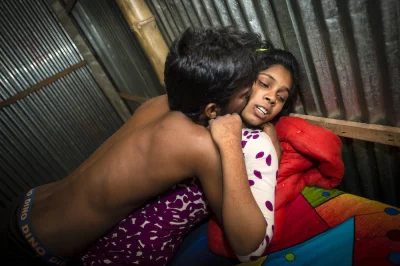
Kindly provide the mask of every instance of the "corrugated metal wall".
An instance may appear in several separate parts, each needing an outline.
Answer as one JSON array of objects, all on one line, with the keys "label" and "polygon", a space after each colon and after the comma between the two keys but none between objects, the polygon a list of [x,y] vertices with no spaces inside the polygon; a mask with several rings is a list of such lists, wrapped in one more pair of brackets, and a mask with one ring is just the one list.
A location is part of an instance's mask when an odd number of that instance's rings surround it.
[{"label": "corrugated metal wall", "polygon": [[[168,44],[187,27],[235,26],[243,30],[256,32],[273,42],[275,46],[291,51],[300,63],[302,77],[300,99],[295,110],[300,113],[339,119],[400,127],[400,1],[396,0],[268,0],[202,0],[196,1],[174,0],[145,0],[157,19],[157,23]],[[349,192],[395,205],[400,206],[400,152],[399,148],[347,139],[343,139],[343,156],[346,168],[345,175],[341,188]]]},{"label": "corrugated metal wall", "polygon": [[[120,92],[127,92],[145,98],[151,98],[159,95],[165,92],[158,79],[134,34],[130,29],[119,8],[116,1],[102,0],[79,0],[73,10],[72,14],[99,58]],[[132,111],[136,109],[138,104],[132,101],[126,101]]]},{"label": "corrugated metal wall", "polygon": [[[122,121],[103,95],[101,90],[92,77],[90,69],[86,66],[73,72],[19,101],[0,110],[0,207],[16,195],[32,187],[57,180],[69,174],[105,140],[122,125]],[[42,1],[21,1],[5,0],[0,2],[0,101],[5,100],[27,89],[41,81],[60,72],[81,61],[82,57],[70,39],[61,27],[49,7]]]},{"label": "corrugated metal wall", "polygon": [[[285,0],[146,0],[156,19],[162,33],[168,44],[188,26],[200,27],[236,25],[240,29],[257,32],[269,39],[278,47],[290,50],[299,60],[302,73],[301,96],[296,109],[299,113],[400,127],[400,29],[400,2],[396,0]],[[95,83],[88,68],[81,68],[19,102],[0,110],[0,206],[15,194],[30,187],[62,178],[90,154],[101,142],[121,125],[121,121],[106,100]],[[6,0],[0,2],[0,51],[1,55],[0,82],[0,98],[4,100],[42,80],[82,60],[74,46],[59,25],[48,7],[40,1],[18,1]],[[114,1],[104,0],[93,1],[78,0],[72,14],[118,89],[144,97],[150,97],[163,93],[155,74],[149,70],[149,64]],[[347,168],[341,188],[349,192],[395,205],[400,206],[400,152],[398,148],[347,139],[343,139],[343,157]],[[132,111],[137,107],[131,104]]]}]

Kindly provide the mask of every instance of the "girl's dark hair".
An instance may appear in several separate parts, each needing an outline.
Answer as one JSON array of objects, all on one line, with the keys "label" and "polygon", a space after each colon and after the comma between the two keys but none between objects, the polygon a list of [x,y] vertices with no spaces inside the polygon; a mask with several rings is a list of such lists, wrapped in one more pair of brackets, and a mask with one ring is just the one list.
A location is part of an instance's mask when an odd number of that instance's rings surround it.
[{"label": "girl's dark hair", "polygon": [[193,120],[197,120],[207,104],[211,103],[215,103],[219,105],[223,108],[238,89],[252,86],[257,77],[258,71],[258,62],[256,58],[256,50],[262,47],[263,44],[258,34],[238,31],[232,28],[212,29],[196,29],[188,28],[181,36],[172,43],[165,64],[164,78],[170,110],[182,112]]},{"label": "girl's dark hair", "polygon": [[280,116],[288,115],[293,109],[298,93],[299,71],[298,63],[296,59],[293,54],[287,51],[279,49],[274,49],[272,48],[265,51],[257,53],[257,57],[259,64],[259,70],[262,71],[269,68],[274,65],[281,65],[287,69],[290,73],[292,78],[292,87],[289,91],[289,96],[281,112],[274,119],[276,122]]}]

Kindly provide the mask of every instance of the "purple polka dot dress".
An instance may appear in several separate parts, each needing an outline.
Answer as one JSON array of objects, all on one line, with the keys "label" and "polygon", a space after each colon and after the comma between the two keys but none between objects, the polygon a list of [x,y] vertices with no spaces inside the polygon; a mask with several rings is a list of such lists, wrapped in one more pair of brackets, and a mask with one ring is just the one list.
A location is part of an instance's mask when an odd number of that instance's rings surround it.
[{"label": "purple polka dot dress", "polygon": [[261,256],[269,244],[273,236],[274,218],[274,210],[275,196],[276,180],[278,168],[278,158],[274,147],[268,135],[260,130],[248,129],[242,129],[242,146],[250,188],[255,199],[267,222],[266,235],[263,241],[260,245],[257,250],[246,256],[237,256],[243,262],[248,262],[256,259]]},{"label": "purple polka dot dress", "polygon": [[115,265],[126,264],[155,266],[164,265],[172,258],[183,239],[190,229],[204,219],[209,216],[209,210],[198,181],[197,179],[189,179],[173,187],[161,195],[149,202],[141,208],[136,210],[118,224],[83,253],[80,258],[83,265],[88,265],[92,266],[101,265]]}]

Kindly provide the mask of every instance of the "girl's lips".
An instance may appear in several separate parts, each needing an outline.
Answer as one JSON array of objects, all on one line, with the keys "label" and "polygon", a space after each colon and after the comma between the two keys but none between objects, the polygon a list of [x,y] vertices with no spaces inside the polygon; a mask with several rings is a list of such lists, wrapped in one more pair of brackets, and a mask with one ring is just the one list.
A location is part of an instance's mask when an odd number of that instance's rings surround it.
[{"label": "girl's lips", "polygon": [[[259,111],[258,106],[255,105],[253,108],[254,112],[257,117],[261,119],[266,119],[264,118],[268,117],[268,114],[269,113],[265,114],[260,110]],[[267,111],[268,112],[268,109]]]}]

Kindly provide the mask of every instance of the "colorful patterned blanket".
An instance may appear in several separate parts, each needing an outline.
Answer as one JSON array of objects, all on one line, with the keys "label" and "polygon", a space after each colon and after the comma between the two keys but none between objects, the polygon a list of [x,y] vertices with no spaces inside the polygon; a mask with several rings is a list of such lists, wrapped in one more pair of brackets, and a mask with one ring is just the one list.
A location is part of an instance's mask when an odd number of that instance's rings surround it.
[{"label": "colorful patterned blanket", "polygon": [[287,206],[282,235],[280,241],[269,247],[267,256],[261,258],[248,265],[344,265],[366,266],[373,265],[383,266],[390,265],[400,265],[400,209],[378,202],[369,200],[334,189],[328,190],[312,187],[306,187],[298,197]]},{"label": "colorful patterned blanket", "polygon": [[[306,187],[296,199],[287,205],[281,238],[278,242],[271,244],[267,251],[268,255],[250,263],[239,265],[262,266],[277,266],[287,265],[294,266],[307,265],[379,266],[400,265],[400,209],[379,202],[373,201],[334,189],[329,190],[313,187]],[[204,224],[187,236],[170,266],[179,266],[186,265],[199,266],[208,265],[229,266],[238,265],[240,262],[212,253],[207,244],[207,230],[208,224]]]}]

